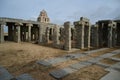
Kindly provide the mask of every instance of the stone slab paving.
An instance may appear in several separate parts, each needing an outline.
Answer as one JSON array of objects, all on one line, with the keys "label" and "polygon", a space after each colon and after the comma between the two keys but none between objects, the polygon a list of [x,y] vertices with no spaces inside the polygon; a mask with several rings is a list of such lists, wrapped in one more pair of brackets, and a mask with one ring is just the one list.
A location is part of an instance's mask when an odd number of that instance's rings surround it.
[{"label": "stone slab paving", "polygon": [[60,57],[50,59],[46,60],[43,60],[37,61],[37,63],[43,65],[43,66],[47,66],[48,67],[58,63],[64,62],[69,60],[76,59],[80,57],[86,56],[83,54],[70,54]]},{"label": "stone slab paving", "polygon": [[51,76],[57,79],[60,79],[70,74],[71,73],[75,72],[76,71],[78,70],[68,67],[67,68],[56,70],[49,73]]},{"label": "stone slab paving", "polygon": [[0,80],[9,80],[13,78],[13,77],[4,67],[0,66]]},{"label": "stone slab paving", "polygon": [[[75,59],[86,56],[85,54],[77,53],[75,54],[68,54],[61,57],[54,58],[50,59],[37,61],[37,63],[41,65],[46,66],[48,67],[58,63],[64,62],[70,60]],[[102,48],[100,49],[94,50],[83,52],[87,54],[88,54],[100,51],[110,49],[108,48]]]},{"label": "stone slab paving", "polygon": [[92,63],[86,62],[81,62],[77,63],[70,65],[71,68],[79,70],[80,69],[87,66],[92,65]]},{"label": "stone slab paving", "polygon": [[19,76],[15,79],[18,80],[36,80],[34,79],[28,74],[23,74]]},{"label": "stone slab paving", "polygon": [[109,58],[115,60],[117,61],[120,61],[120,58],[112,57]]},{"label": "stone slab paving", "polygon": [[110,53],[117,54],[119,53],[120,55],[120,49],[118,49],[113,51]]},{"label": "stone slab paving", "polygon": [[92,50],[84,52],[85,54],[89,54],[101,51],[109,49],[110,48],[102,48],[100,49]]},{"label": "stone slab paving", "polygon": [[[96,64],[105,68],[111,68],[109,67],[113,68],[117,68],[118,69],[119,68],[120,70],[120,63],[116,64],[113,66],[111,66],[111,65],[100,62],[100,60],[104,59],[105,58],[110,58],[112,56],[117,54],[109,53],[107,53],[99,57],[93,58],[89,60],[81,62],[76,63],[71,65],[66,68],[61,69],[50,72],[50,75],[57,79],[60,79],[70,74],[71,73],[75,72],[84,67],[89,66],[93,64]],[[115,52],[119,50],[117,50],[113,52]],[[104,50],[106,49],[101,49]],[[119,52],[117,52],[117,53],[118,53]],[[106,78],[106,80],[107,80],[107,79]]]},{"label": "stone slab paving", "polygon": [[72,73],[77,71],[81,68],[91,65],[91,63],[87,62],[78,62],[80,63],[73,64],[68,67],[61,69],[50,72],[50,75],[55,78],[58,79],[64,78],[66,76]]},{"label": "stone slab paving", "polygon": [[103,66],[101,67],[107,68],[111,66],[111,65],[100,62],[97,62],[96,65]]},{"label": "stone slab paving", "polygon": [[109,68],[105,69],[110,72],[99,80],[120,80],[120,72]]},{"label": "stone slab paving", "polygon": [[37,64],[40,64],[44,66],[49,66],[53,65],[48,62],[43,60],[39,60],[41,61],[37,61]]},{"label": "stone slab paving", "polygon": [[98,57],[107,58],[111,57],[117,54],[109,53],[105,53],[107,54],[104,54]]},{"label": "stone slab paving", "polygon": [[117,63],[109,67],[115,69],[120,71],[120,62]]},{"label": "stone slab paving", "polygon": [[97,58],[93,58],[87,61],[94,64],[99,62],[101,60],[105,58],[99,57],[95,57]]}]

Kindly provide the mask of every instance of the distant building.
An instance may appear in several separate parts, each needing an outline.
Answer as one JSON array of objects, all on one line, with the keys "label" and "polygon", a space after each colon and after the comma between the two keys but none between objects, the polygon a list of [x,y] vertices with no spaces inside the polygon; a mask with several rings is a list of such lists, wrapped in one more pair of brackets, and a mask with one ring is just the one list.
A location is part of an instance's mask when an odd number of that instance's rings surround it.
[{"label": "distant building", "polygon": [[49,23],[50,23],[50,20],[48,16],[46,11],[44,10],[43,9],[40,13],[39,17],[37,19],[38,22]]}]

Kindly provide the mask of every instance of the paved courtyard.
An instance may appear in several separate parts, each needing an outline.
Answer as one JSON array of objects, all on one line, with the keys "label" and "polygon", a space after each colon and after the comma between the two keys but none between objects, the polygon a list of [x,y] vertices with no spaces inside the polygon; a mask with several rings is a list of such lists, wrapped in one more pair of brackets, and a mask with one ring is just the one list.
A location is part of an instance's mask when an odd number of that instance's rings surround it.
[{"label": "paved courtyard", "polygon": [[[91,80],[119,80],[120,78],[120,49],[118,49],[112,48],[114,49],[106,48],[102,48],[94,50],[86,51],[74,51],[70,53],[65,51],[49,48],[36,45],[27,43],[15,44],[17,43],[11,43],[7,42],[10,44],[5,43],[4,46],[1,47],[0,52],[1,61],[0,62],[0,80],[54,80],[58,79],[67,80],[86,80],[84,79]],[[52,51],[52,53],[48,51],[44,51],[44,55],[42,50],[45,48],[46,50],[46,48]],[[30,47],[33,46],[34,50],[37,53],[31,52]],[[6,63],[11,61],[12,57],[15,61],[12,61],[12,63]],[[4,47],[10,47],[11,46],[13,47],[8,49],[6,48],[4,50]],[[46,55],[49,52],[50,55],[51,53],[51,57]],[[15,49],[15,45],[20,46],[16,48]],[[34,48],[38,48],[39,49],[38,51]],[[7,59],[9,55],[11,58]],[[36,55],[36,57],[32,58],[32,57]],[[10,50],[14,49],[13,52]],[[28,60],[32,59],[31,60],[31,61]],[[14,52],[15,50],[15,54]],[[23,58],[23,62],[22,60]]]}]

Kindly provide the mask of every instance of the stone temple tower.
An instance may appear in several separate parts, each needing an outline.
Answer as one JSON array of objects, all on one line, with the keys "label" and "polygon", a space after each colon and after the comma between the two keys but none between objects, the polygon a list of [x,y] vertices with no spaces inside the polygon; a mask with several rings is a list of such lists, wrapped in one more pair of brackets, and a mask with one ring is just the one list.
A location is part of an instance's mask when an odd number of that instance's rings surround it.
[{"label": "stone temple tower", "polygon": [[48,16],[46,11],[44,10],[43,9],[40,13],[40,14],[37,19],[38,22],[49,23],[50,23],[50,20]]}]

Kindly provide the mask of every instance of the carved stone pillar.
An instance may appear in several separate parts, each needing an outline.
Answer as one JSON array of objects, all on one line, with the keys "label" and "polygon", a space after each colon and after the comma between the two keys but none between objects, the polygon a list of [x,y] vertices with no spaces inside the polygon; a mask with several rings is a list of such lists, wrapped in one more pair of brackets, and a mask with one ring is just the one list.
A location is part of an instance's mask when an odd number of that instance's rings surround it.
[{"label": "carved stone pillar", "polygon": [[4,27],[6,24],[7,23],[1,22],[0,25],[0,43],[3,43],[4,41]]},{"label": "carved stone pillar", "polygon": [[21,33],[20,35],[21,30],[20,32],[20,26],[24,24],[20,23],[15,23],[16,29],[15,28],[16,34],[16,41],[17,43],[21,42],[21,35],[20,37]]},{"label": "carved stone pillar", "polygon": [[59,38],[60,34],[59,31],[59,27],[56,25],[55,24],[53,35],[53,39],[52,37],[53,41],[53,46],[55,46],[55,47],[60,44]]},{"label": "carved stone pillar", "polygon": [[65,41],[64,46],[65,50],[71,50],[71,31],[70,22],[66,22],[64,23],[65,33]]},{"label": "carved stone pillar", "polygon": [[28,24],[26,25],[28,28],[28,40],[30,43],[31,39],[31,27],[34,25],[32,24]]},{"label": "carved stone pillar", "polygon": [[108,47],[111,48],[112,46],[112,26],[111,25],[113,24],[108,24]]}]

